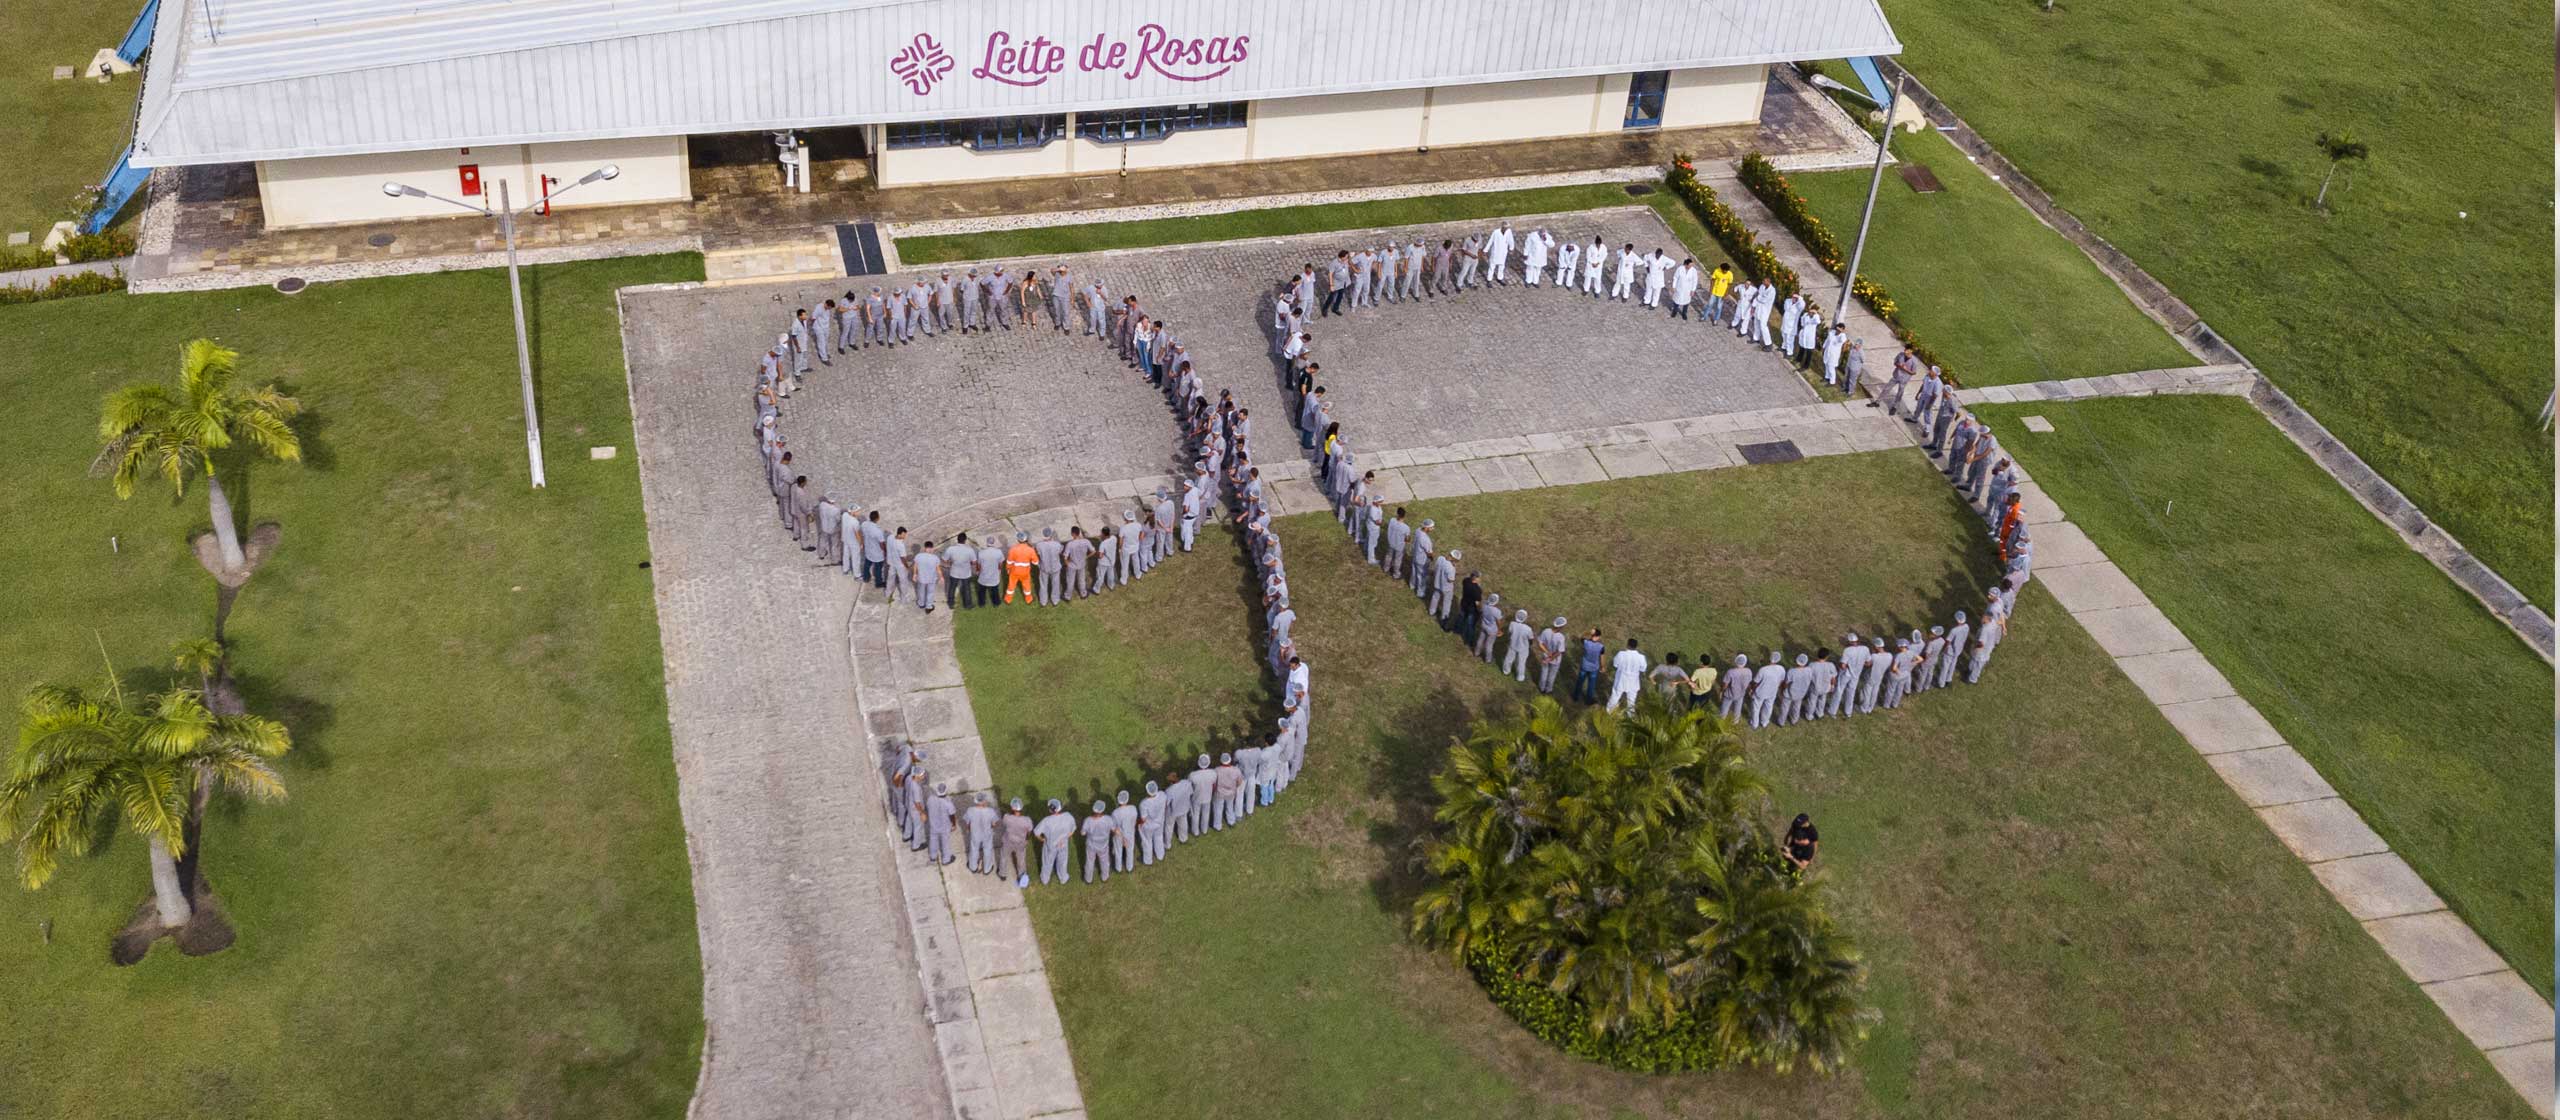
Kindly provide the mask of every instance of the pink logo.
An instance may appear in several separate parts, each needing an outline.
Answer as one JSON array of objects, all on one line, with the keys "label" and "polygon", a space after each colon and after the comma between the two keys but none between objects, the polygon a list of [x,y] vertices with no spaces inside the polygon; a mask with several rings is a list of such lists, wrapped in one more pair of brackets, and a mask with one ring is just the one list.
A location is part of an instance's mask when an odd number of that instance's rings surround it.
[{"label": "pink logo", "polygon": [[[1116,73],[1123,81],[1133,81],[1150,72],[1178,82],[1203,82],[1223,76],[1248,59],[1250,35],[1184,39],[1175,37],[1159,24],[1148,23],[1139,28],[1134,42],[1101,34],[1073,49],[1072,69],[1088,73]],[[978,63],[970,70],[970,77],[1024,88],[1041,86],[1070,68],[1070,47],[1040,34],[1024,40],[1004,30],[988,34]],[[916,43],[929,49],[941,68],[922,80],[910,72],[908,58],[918,50],[913,46],[892,65],[913,91],[923,95],[953,64],[927,36],[919,35]]]},{"label": "pink logo", "polygon": [[891,60],[891,69],[915,95],[927,95],[939,81],[950,74],[956,65],[955,60],[930,35],[920,33]]}]

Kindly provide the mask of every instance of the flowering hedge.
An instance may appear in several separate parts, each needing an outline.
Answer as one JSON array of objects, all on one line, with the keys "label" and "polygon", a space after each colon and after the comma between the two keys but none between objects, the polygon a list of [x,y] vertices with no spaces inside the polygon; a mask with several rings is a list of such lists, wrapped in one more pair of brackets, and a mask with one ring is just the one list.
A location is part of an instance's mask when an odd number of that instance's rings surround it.
[{"label": "flowering hedge", "polygon": [[1782,292],[1791,295],[1802,287],[1795,273],[1718,198],[1714,190],[1696,176],[1691,161],[1685,155],[1676,158],[1665,183],[1685,202],[1749,279],[1774,281]]},{"label": "flowering hedge", "polygon": [[125,290],[127,283],[124,273],[119,268],[110,274],[78,273],[53,277],[46,286],[33,288],[0,284],[0,305],[22,304],[76,296],[92,295]]},{"label": "flowering hedge", "polygon": [[[1836,237],[1785,177],[1766,157],[1754,151],[1738,164],[1738,178],[1827,270],[1838,276],[1847,270],[1847,256]],[[1920,342],[1900,319],[1898,301],[1863,274],[1852,284],[1852,295],[1890,326],[1899,340],[1910,346],[1922,362],[1945,367],[1931,349]],[[1945,373],[1950,384],[1957,380],[1952,373]]]}]

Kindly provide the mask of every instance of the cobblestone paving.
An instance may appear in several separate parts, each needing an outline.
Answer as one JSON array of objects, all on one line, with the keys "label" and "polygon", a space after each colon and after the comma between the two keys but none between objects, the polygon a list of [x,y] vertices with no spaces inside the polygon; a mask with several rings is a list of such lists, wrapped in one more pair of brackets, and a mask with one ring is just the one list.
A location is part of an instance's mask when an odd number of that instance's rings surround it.
[{"label": "cobblestone paving", "polygon": [[741,378],[688,361],[645,332],[625,332],[675,749],[704,962],[707,1041],[693,1118],[950,1115],[898,882],[850,681],[846,623],[853,601],[851,582],[809,562],[777,527],[748,433]]},{"label": "cobblestone paving", "polygon": [[[1384,304],[1311,324],[1330,397],[1355,447],[1374,449],[1419,447],[1808,404],[1817,397],[1784,363],[1717,331],[1633,306],[1514,284],[1411,304]],[[1173,468],[1174,431],[1163,401],[1092,339],[1017,325],[1014,330],[863,350],[814,371],[786,414],[785,433],[812,480],[842,498],[882,507],[911,525],[1002,495],[1161,474]],[[1288,421],[1264,333],[1270,288],[1306,262],[1327,260],[1338,247],[1382,241],[1378,230],[1033,259],[1044,267],[1064,262],[1076,276],[1094,275],[1173,325],[1213,388],[1226,388],[1285,439]],[[636,293],[630,297],[632,335],[672,365],[744,392],[754,362],[791,312],[844,289],[807,283]],[[1633,207],[1514,221],[1646,249],[1678,243],[1649,208]],[[1485,227],[1483,222],[1397,228],[1398,238],[1431,243]],[[744,419],[745,408],[723,400],[713,408]]]}]

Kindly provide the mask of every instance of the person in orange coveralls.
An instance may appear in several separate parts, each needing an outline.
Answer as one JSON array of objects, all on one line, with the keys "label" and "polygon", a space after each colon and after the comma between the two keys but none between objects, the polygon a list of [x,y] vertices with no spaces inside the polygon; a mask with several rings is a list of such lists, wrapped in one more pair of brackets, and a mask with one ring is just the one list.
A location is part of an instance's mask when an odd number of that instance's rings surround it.
[{"label": "person in orange coveralls", "polygon": [[1027,532],[1017,532],[1016,541],[1009,549],[1006,559],[1005,603],[1012,604],[1015,591],[1018,587],[1027,602],[1037,602],[1033,598],[1032,574],[1037,558],[1036,552],[1028,542]]}]

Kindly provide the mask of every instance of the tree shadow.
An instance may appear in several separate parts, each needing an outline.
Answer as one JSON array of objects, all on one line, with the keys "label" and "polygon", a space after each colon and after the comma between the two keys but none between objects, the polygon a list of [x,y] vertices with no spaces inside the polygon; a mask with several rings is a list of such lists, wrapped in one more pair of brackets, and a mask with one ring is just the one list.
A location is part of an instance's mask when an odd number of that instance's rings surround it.
[{"label": "tree shadow", "polygon": [[1368,823],[1367,838],[1380,855],[1379,869],[1369,882],[1372,900],[1384,914],[1403,915],[1431,880],[1420,864],[1423,845],[1433,833],[1433,806],[1438,802],[1431,785],[1432,776],[1442,768],[1448,745],[1483,715],[1444,680],[1420,698],[1395,711],[1371,734],[1377,746],[1371,771],[1372,785],[1390,810]]}]

